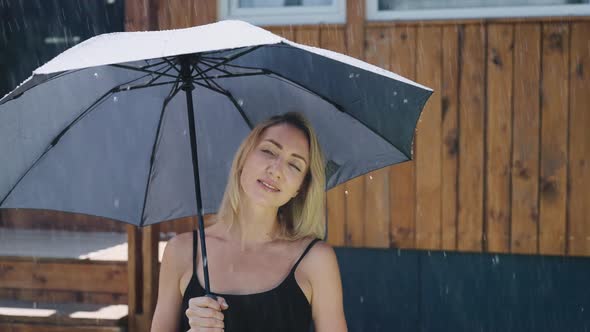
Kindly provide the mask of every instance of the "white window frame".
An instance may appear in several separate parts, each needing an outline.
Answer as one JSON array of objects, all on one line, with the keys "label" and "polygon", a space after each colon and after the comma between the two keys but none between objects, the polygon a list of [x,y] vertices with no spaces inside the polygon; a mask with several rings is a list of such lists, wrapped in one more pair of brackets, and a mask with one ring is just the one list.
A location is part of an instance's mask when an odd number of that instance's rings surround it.
[{"label": "white window frame", "polygon": [[299,24],[318,24],[322,23],[333,24],[344,24],[346,21],[346,0],[335,0],[331,6],[289,7],[265,8],[238,8],[238,0],[217,0],[219,17],[221,19],[240,19],[256,25],[276,25]]},{"label": "white window frame", "polygon": [[549,5],[529,6],[514,6],[492,7],[466,8],[415,10],[378,10],[378,0],[366,0],[367,20],[371,21],[394,20],[398,21],[409,20],[433,20],[456,19],[506,18],[527,17],[575,16],[590,16],[590,4]]}]

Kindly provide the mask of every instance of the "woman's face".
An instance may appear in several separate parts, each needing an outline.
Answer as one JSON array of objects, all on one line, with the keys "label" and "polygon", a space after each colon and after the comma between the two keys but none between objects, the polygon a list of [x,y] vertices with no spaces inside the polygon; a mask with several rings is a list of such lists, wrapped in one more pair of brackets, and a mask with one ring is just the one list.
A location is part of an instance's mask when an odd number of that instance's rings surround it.
[{"label": "woman's face", "polygon": [[277,208],[285,204],[292,198],[296,196],[308,170],[309,156],[309,145],[305,134],[298,129],[288,124],[280,124],[268,128],[263,132],[259,142],[247,156],[245,160],[240,178],[241,188],[251,202],[263,206]]}]

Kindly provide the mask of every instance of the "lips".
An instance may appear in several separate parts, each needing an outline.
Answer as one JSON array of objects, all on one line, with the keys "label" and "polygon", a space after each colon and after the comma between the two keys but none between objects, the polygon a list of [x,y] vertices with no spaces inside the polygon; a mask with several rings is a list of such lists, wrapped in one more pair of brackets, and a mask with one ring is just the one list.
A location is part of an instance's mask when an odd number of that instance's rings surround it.
[{"label": "lips", "polygon": [[256,181],[264,187],[264,188],[274,192],[279,192],[280,190],[277,186],[270,181],[262,180],[258,180]]}]

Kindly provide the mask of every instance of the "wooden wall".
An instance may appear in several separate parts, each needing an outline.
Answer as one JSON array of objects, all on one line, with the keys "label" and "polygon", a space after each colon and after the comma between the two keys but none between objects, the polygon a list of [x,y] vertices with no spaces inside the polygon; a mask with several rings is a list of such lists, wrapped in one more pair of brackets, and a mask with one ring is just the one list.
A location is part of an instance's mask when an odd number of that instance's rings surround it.
[{"label": "wooden wall", "polygon": [[[347,24],[267,27],[271,31],[294,41],[346,53],[390,70],[433,88],[435,92],[429,101],[419,122],[414,144],[414,160],[368,174],[335,188],[328,193],[329,242],[336,246],[422,249],[560,255],[590,255],[590,130],[590,21],[589,17],[423,22],[365,22],[363,0],[347,0]],[[136,22],[138,17],[149,19],[152,27],[163,29],[186,27],[216,21],[216,0],[170,1],[142,0],[129,3],[149,3],[153,17],[127,12],[128,23]]]}]

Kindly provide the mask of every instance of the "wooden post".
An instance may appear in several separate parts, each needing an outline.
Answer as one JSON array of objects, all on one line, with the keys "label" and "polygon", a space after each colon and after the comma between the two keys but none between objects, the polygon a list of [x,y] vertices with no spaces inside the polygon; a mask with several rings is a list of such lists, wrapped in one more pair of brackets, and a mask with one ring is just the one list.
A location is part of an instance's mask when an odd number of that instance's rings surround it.
[{"label": "wooden post", "polygon": [[127,225],[128,247],[128,317],[128,331],[131,332],[139,331],[137,324],[137,314],[141,313],[142,308],[141,283],[142,285],[141,248],[141,234],[136,226],[131,225]]}]

